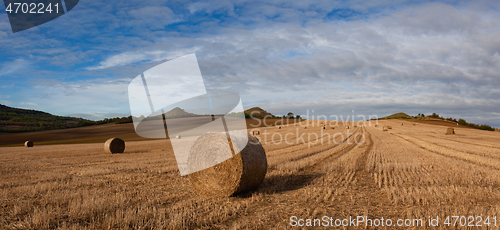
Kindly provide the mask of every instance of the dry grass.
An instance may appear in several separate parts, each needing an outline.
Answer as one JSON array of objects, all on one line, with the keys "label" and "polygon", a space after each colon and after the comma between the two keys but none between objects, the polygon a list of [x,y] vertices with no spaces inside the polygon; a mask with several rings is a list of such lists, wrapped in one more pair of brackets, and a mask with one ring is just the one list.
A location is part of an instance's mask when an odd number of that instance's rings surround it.
[{"label": "dry grass", "polygon": [[[425,124],[397,126],[401,121],[384,120],[378,125],[397,127],[390,132],[366,125],[361,127],[348,129],[342,125],[335,129],[304,129],[299,126],[314,125],[308,122],[295,126],[260,128],[258,137],[263,144],[268,160],[268,171],[263,183],[257,190],[229,198],[201,197],[196,195],[187,177],[180,177],[169,140],[129,142],[125,153],[116,155],[102,153],[102,144],[87,144],[0,148],[0,229],[181,229],[192,228],[213,229],[281,229],[290,227],[289,217],[293,215],[304,218],[319,218],[325,215],[342,218],[364,214],[374,218],[428,218],[428,216],[469,215],[498,216],[500,209],[500,133],[461,128],[455,128],[457,135],[444,135],[443,127]],[[362,136],[356,134],[364,134],[365,141],[358,145],[353,140],[360,141]],[[278,133],[284,137],[278,144]]]}]

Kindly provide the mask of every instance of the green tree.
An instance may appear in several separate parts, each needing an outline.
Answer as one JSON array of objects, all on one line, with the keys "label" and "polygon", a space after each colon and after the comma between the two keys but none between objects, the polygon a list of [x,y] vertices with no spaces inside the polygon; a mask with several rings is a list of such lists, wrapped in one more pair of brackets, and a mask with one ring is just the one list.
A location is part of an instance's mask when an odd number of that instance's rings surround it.
[{"label": "green tree", "polygon": [[459,119],[458,122],[458,124],[463,125],[467,125],[467,122],[463,119]]}]

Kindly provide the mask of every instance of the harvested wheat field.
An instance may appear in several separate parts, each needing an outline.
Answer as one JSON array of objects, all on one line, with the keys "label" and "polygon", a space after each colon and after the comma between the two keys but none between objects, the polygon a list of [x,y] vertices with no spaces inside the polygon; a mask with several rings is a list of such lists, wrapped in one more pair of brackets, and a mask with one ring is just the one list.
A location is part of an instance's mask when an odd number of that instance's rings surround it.
[{"label": "harvested wheat field", "polygon": [[[262,185],[257,189],[231,197],[199,196],[188,178],[180,176],[169,140],[157,140],[128,142],[123,154],[105,154],[102,144],[46,145],[30,147],[0,147],[0,229],[214,229],[277,229],[292,228],[293,224],[307,224],[307,219],[320,219],[325,216],[341,219],[362,216],[372,219],[392,219],[392,227],[380,226],[371,229],[400,228],[418,229],[422,228],[441,229],[459,228],[460,220],[454,227],[445,225],[446,216],[473,216],[475,225],[481,219],[482,228],[497,229],[499,225],[494,218],[500,214],[500,133],[457,127],[454,135],[446,135],[447,127],[422,123],[417,126],[398,120],[383,120],[377,126],[370,124],[346,127],[341,123],[334,129],[319,129],[319,125],[303,122],[297,125],[283,125],[281,129],[274,127],[260,127],[258,136],[267,156],[267,173]],[[428,227],[429,216],[433,218],[439,217],[439,227]],[[411,220],[411,226],[396,226],[398,219]],[[393,126],[389,131],[382,131],[385,126]],[[317,228],[326,228],[313,221]],[[358,228],[366,228],[363,221]],[[488,216],[490,226],[485,222]]]}]

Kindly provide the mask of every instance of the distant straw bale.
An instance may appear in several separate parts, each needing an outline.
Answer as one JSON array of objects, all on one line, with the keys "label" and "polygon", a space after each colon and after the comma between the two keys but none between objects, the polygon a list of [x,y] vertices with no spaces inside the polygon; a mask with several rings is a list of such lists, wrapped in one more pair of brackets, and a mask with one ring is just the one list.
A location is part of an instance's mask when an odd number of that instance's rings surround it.
[{"label": "distant straw bale", "polygon": [[454,128],[447,128],[446,136],[447,135],[454,135],[455,133]]},{"label": "distant straw bale", "polygon": [[119,153],[123,153],[125,149],[125,143],[122,139],[118,138],[113,138],[109,139],[105,142],[104,147],[105,152],[113,154]]},{"label": "distant straw bale", "polygon": [[27,140],[24,144],[25,147],[33,147],[34,145],[34,144],[31,140]]},{"label": "distant straw bale", "polygon": [[383,131],[388,131],[388,127],[387,126],[383,126]]}]

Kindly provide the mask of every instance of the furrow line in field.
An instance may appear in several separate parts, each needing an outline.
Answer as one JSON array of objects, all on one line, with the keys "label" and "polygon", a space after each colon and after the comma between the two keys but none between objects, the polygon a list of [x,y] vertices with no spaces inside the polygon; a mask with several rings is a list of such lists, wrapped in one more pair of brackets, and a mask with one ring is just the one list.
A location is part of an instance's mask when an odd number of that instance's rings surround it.
[{"label": "furrow line in field", "polygon": [[[269,168],[274,168],[278,165],[284,163],[298,161],[311,156],[322,153],[323,152],[328,151],[334,148],[343,144],[344,143],[356,133],[353,133],[341,141],[341,143],[333,145],[326,145],[326,147],[321,148],[320,149],[321,145],[315,148],[307,148],[297,149],[293,151],[289,152],[286,152],[282,154],[271,157],[270,156],[268,160],[272,166]],[[300,152],[305,151],[302,153]],[[280,157],[282,158],[277,158]]]},{"label": "furrow line in field", "polygon": [[[491,158],[500,160],[500,152],[498,152],[498,155],[492,154],[488,154],[484,153],[482,154],[468,150],[464,149],[465,148],[460,149],[453,147],[452,147],[437,143],[435,141],[425,140],[421,138],[411,137],[418,140],[419,140],[423,142],[428,142],[434,145],[439,146],[443,148],[446,148],[461,152],[468,153],[468,154],[475,155],[483,157]],[[438,138],[436,139],[445,140],[450,140],[448,139],[444,139]],[[477,146],[475,147],[479,148],[482,146]],[[476,145],[474,144],[467,144],[470,145]],[[461,144],[465,144],[467,143],[463,143]]]},{"label": "furrow line in field", "polygon": [[500,161],[489,158],[469,154],[464,152],[458,151],[450,151],[449,149],[434,145],[433,144],[425,143],[421,141],[401,134],[397,134],[391,133],[391,134],[399,137],[404,140],[430,152],[437,154],[454,159],[463,161],[468,163],[490,168],[500,170]]},{"label": "furrow line in field", "polygon": [[[276,166],[276,169],[283,170],[299,171],[305,169],[307,166],[311,170],[316,167],[330,161],[338,158],[345,154],[354,148],[357,144],[353,140],[350,144],[350,139],[354,139],[356,136],[355,134],[359,132],[355,132],[347,138],[344,142],[329,149],[328,150],[319,152],[301,159],[300,161],[286,162]],[[338,147],[340,148],[333,148]]]},{"label": "furrow line in field", "polygon": [[444,138],[436,135],[426,135],[433,138],[435,138],[456,142],[464,144],[477,145],[487,147],[489,148],[500,149],[500,147],[498,146],[489,145],[475,142],[471,142],[459,140],[452,139],[448,138]]},{"label": "furrow line in field", "polygon": [[[310,148],[309,145],[314,141],[316,142],[310,146],[314,146],[321,145],[324,143],[329,143],[328,141],[324,141],[325,138],[330,137],[331,137],[332,133],[328,133],[331,135],[326,135],[327,133],[325,133],[321,138],[318,134],[318,138],[312,139],[310,139],[301,143],[300,144],[297,140],[294,144],[288,145],[285,147],[277,149],[273,149],[267,152],[268,157],[272,157],[282,155],[280,154],[290,153],[290,150],[294,151],[298,151],[303,149]],[[290,139],[296,139],[299,138],[295,136]],[[343,132],[338,132],[338,133],[342,133]],[[337,133],[332,134],[334,135]]]}]

